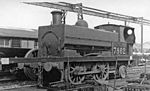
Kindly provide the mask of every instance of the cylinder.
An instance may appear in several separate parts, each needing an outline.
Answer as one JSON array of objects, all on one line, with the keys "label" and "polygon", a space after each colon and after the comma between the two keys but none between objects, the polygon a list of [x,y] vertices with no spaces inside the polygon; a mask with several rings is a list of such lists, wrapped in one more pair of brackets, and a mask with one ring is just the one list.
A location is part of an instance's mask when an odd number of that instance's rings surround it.
[{"label": "cylinder", "polygon": [[57,25],[62,24],[62,12],[60,11],[53,11],[51,12],[52,16],[52,23],[53,25]]}]

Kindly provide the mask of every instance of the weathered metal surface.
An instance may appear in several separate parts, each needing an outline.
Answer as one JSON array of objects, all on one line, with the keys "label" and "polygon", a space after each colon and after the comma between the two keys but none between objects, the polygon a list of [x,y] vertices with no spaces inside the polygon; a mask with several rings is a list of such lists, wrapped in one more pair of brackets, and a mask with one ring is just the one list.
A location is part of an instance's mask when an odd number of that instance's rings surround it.
[{"label": "weathered metal surface", "polygon": [[[105,31],[100,31],[92,29],[80,27],[73,26],[67,25],[55,25],[51,26],[45,26],[39,27],[39,55],[41,56],[52,55],[57,56],[63,54],[62,51],[63,48],[67,48],[66,44],[72,45],[76,45],[93,46],[91,47],[96,46],[102,47],[100,46],[106,47],[110,47],[112,46],[112,42],[117,42],[118,40],[118,33],[111,32]],[[73,49],[76,50],[77,50],[76,47],[72,46]],[[83,50],[86,51],[88,50]]]},{"label": "weathered metal surface", "polygon": [[[93,43],[97,41],[99,42],[103,41],[101,42],[118,41],[118,33],[110,32],[106,31],[96,30],[84,27],[80,27],[65,25],[64,28],[64,34],[65,32],[64,36],[66,36],[66,39],[70,39],[70,40],[72,39],[77,40],[75,41],[68,41],[64,42],[67,43],[71,44],[68,42],[71,42],[72,45],[72,42],[77,42],[79,40],[81,40],[86,41],[82,43],[84,43],[90,45],[96,45],[96,43]],[[100,42],[98,46],[101,46]],[[92,41],[92,44],[89,42]],[[106,46],[108,45],[103,44]],[[78,43],[74,43],[77,44],[78,44]],[[81,43],[80,41],[79,44],[80,43]]]}]

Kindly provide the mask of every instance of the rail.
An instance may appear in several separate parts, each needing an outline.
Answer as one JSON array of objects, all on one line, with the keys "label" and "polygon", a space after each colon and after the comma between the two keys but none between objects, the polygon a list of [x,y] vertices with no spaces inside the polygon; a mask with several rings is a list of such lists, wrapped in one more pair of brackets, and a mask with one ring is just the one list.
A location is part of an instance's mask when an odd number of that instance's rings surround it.
[{"label": "rail", "polygon": [[108,87],[107,84],[100,84],[95,81],[89,80],[88,81],[82,84],[75,85],[69,84],[63,82],[59,82],[55,83],[54,81],[54,83],[50,83],[50,86],[48,87],[48,91],[108,91]]}]

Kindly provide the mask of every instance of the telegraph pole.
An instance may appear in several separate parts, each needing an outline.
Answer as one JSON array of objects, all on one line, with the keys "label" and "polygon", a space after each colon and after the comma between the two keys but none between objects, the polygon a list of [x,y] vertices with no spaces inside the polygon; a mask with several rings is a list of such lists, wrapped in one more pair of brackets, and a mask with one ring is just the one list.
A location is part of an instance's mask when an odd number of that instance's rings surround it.
[{"label": "telegraph pole", "polygon": [[[143,56],[143,24],[141,21],[141,52]],[[143,17],[141,17],[141,19],[143,22]]]}]

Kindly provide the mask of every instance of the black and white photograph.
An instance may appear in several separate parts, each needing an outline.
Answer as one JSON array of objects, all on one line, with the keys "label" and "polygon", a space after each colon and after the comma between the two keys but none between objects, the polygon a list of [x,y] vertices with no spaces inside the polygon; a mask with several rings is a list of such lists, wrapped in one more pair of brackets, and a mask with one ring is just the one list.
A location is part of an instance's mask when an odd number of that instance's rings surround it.
[{"label": "black and white photograph", "polygon": [[150,0],[0,0],[0,91],[150,91],[150,21]]}]

